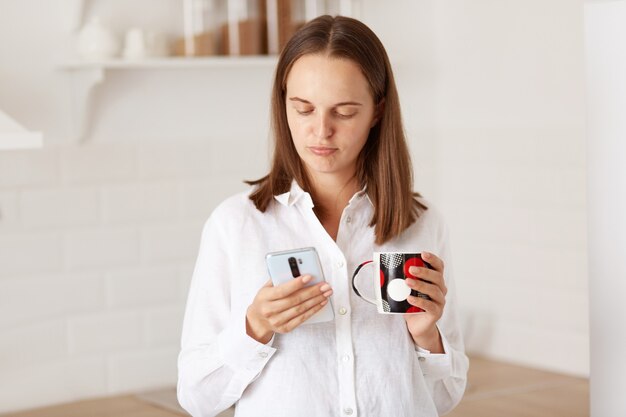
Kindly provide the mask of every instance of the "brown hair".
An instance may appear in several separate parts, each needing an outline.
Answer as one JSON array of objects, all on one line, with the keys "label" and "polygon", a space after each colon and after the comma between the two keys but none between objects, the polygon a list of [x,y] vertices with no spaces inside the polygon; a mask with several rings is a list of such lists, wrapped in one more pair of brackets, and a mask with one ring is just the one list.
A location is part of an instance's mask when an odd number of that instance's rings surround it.
[{"label": "brown hair", "polygon": [[361,186],[367,186],[367,193],[374,206],[374,213],[369,225],[375,228],[376,243],[381,244],[400,234],[414,222],[426,206],[417,201],[418,194],[413,192],[413,178],[411,161],[403,129],[399,100],[388,56],[378,37],[363,23],[355,19],[339,16],[333,17],[326,15],[313,19],[296,32],[281,52],[276,69],[272,95],[272,128],[274,136],[274,148],[272,166],[268,175],[260,179],[246,182],[258,186],[249,197],[260,211],[265,212],[274,196],[289,191],[293,178],[306,191],[310,191],[310,183],[304,166],[294,146],[287,120],[285,101],[287,77],[295,61],[304,55],[322,53],[335,58],[349,59],[359,66],[369,84],[374,102],[383,108],[377,124],[371,129],[366,143],[358,156],[356,176]]}]

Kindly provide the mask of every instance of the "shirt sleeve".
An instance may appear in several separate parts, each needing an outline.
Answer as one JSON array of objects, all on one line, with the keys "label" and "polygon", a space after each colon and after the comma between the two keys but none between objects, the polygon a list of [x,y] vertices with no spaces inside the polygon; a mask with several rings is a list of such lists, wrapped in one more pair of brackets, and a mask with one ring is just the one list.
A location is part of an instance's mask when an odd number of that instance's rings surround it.
[{"label": "shirt sleeve", "polygon": [[444,223],[440,222],[437,232],[438,248],[438,253],[434,253],[444,261],[444,276],[448,291],[446,295],[446,303],[443,314],[437,324],[441,337],[444,350],[444,354],[433,354],[426,350],[418,347],[416,348],[419,362],[426,382],[430,389],[433,400],[437,408],[439,415],[443,415],[451,411],[461,400],[465,391],[467,380],[467,373],[469,366],[469,361],[466,355],[458,316],[455,284],[448,231]]},{"label": "shirt sleeve", "polygon": [[199,252],[190,287],[184,319],[180,353],[178,359],[178,378],[177,391],[178,399],[182,407],[195,417],[204,417],[215,416],[235,403],[241,396],[246,387],[257,378],[276,350],[271,346],[273,339],[266,345],[258,342],[246,334],[246,309],[231,309],[231,297],[230,274],[227,243],[228,239],[219,218],[214,212],[205,225],[202,234]]},{"label": "shirt sleeve", "polygon": [[424,376],[427,380],[434,381],[441,380],[447,377],[451,374],[451,355],[447,352],[450,352],[450,347],[449,343],[441,331],[439,330],[443,346],[444,353],[433,354],[430,351],[418,346],[416,348],[419,362]]}]

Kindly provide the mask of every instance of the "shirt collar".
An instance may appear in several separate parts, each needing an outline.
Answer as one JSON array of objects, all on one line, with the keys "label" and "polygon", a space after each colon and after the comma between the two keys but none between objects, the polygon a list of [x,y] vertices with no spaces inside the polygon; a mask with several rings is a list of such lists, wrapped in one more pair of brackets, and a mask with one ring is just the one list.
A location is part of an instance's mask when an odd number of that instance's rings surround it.
[{"label": "shirt collar", "polygon": [[[313,208],[313,203],[310,194],[302,189],[295,179],[292,181],[290,190],[284,193],[274,196],[277,201],[286,206],[291,206],[298,202],[301,199],[308,202]],[[356,202],[362,198],[365,197],[369,203],[373,205],[371,201],[367,192],[367,186],[364,186],[361,190],[356,193],[349,201],[349,205]]]},{"label": "shirt collar", "polygon": [[355,203],[365,197],[367,201],[371,204],[371,201],[367,192],[367,186],[364,186],[361,190],[356,193],[353,196],[349,201],[348,205]]},{"label": "shirt collar", "polygon": [[291,206],[295,204],[299,200],[304,197],[312,204],[312,200],[309,194],[302,189],[295,179],[292,181],[290,190],[287,192],[279,195],[273,196],[277,201],[286,206]]}]

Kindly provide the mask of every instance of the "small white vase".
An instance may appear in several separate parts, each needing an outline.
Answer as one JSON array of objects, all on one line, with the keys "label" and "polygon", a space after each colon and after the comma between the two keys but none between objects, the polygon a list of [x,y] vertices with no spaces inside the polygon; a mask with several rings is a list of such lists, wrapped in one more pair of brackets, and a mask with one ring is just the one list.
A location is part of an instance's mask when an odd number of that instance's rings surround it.
[{"label": "small white vase", "polygon": [[131,59],[135,60],[147,58],[149,55],[149,47],[146,32],[137,28],[132,28],[127,31],[124,40],[124,46],[122,52],[122,57],[126,59]]},{"label": "small white vase", "polygon": [[113,32],[103,25],[96,16],[88,22],[78,33],[77,46],[77,51],[80,57],[86,60],[104,60],[112,58],[118,55],[120,48],[120,42]]}]

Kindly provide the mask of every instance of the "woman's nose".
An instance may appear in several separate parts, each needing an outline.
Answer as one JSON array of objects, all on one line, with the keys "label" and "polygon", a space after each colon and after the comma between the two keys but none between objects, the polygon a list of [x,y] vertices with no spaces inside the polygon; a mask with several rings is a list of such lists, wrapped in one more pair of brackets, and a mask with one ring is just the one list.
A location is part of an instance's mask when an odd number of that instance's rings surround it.
[{"label": "woman's nose", "polygon": [[316,136],[321,139],[325,139],[333,135],[333,128],[331,123],[328,117],[322,114],[317,121],[316,132]]}]

